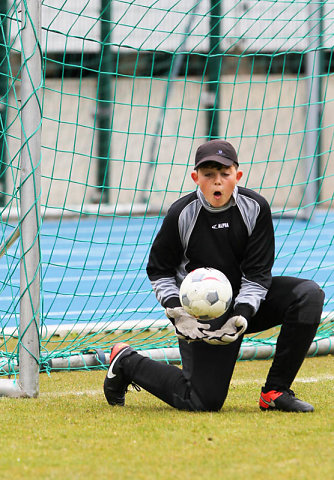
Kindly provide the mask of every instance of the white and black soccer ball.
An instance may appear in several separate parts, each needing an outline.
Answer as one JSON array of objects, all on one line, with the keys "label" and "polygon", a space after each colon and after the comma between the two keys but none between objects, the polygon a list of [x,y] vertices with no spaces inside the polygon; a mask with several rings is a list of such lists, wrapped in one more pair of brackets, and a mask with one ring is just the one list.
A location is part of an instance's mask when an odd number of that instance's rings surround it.
[{"label": "white and black soccer ball", "polygon": [[230,283],[226,276],[220,271],[216,269],[207,267],[201,267],[189,273],[184,279],[181,285],[179,294],[181,304],[188,313],[197,318],[203,320],[209,320],[220,317],[227,311],[232,299],[232,288]]}]

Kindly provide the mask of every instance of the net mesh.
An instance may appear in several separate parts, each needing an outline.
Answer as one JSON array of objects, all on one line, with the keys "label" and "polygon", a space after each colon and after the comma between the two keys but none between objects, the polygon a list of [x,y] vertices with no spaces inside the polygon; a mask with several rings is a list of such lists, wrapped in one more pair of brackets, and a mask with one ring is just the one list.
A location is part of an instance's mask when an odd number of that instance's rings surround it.
[{"label": "net mesh", "polygon": [[[41,159],[42,181],[40,241],[41,257],[40,369],[57,368],[56,360],[65,360],[60,368],[98,368],[105,362],[105,354],[114,342],[125,340],[144,352],[161,351],[163,360],[179,359],[176,340],[162,309],[155,299],[145,271],[149,249],[169,204],[194,189],[190,176],[195,149],[207,139],[224,137],[236,146],[244,175],[242,183],[266,196],[272,208],[276,239],[276,258],[273,274],[296,276],[316,280],[326,293],[322,325],[318,329],[317,340],[327,339],[330,351],[333,332],[334,262],[333,237],[333,128],[334,80],[333,76],[334,2],[262,0],[233,1],[103,0],[99,2],[72,0],[42,0],[42,36],[35,46],[42,56],[42,146]],[[21,225],[19,200],[21,143],[21,60],[23,19],[19,1],[1,2],[0,57],[1,154],[0,175],[1,227],[0,280],[1,304],[0,375],[16,374],[20,341],[20,242],[7,242]],[[239,358],[257,358],[261,347],[269,347],[267,357],[273,354],[278,330],[244,339]]]}]

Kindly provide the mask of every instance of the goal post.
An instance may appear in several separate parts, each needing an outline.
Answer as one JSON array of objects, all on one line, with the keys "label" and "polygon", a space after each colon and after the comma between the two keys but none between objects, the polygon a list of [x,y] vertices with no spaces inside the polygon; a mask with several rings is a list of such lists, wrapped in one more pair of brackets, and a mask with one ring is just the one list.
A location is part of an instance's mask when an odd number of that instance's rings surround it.
[{"label": "goal post", "polygon": [[39,392],[39,381],[40,341],[39,337],[40,297],[40,270],[41,262],[39,237],[40,225],[40,205],[41,183],[40,165],[41,159],[41,106],[39,94],[42,80],[41,67],[41,49],[40,45],[41,25],[41,3],[33,0],[22,0],[21,5],[21,36],[22,40],[21,57],[21,136],[20,167],[20,186],[19,190],[20,208],[19,225],[10,240],[20,238],[21,253],[20,258],[20,312],[19,335],[19,380],[0,380],[0,395],[19,397],[37,397]]},{"label": "goal post", "polygon": [[322,110],[321,106],[322,98],[321,80],[322,76],[321,71],[322,64],[321,59],[322,55],[321,44],[323,24],[322,20],[323,14],[323,7],[322,2],[317,2],[313,0],[309,3],[309,16],[308,20],[310,32],[308,50],[306,54],[307,99],[305,143],[306,166],[305,173],[305,188],[303,201],[304,207],[304,217],[310,220],[314,212],[314,207],[317,202],[317,197],[319,189],[320,168],[321,134],[321,120]]}]

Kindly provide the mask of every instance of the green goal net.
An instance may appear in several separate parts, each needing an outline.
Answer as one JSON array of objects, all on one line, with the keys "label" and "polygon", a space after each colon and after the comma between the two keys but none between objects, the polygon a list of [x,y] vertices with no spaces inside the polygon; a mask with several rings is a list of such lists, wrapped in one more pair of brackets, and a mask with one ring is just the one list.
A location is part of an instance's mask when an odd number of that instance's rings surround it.
[{"label": "green goal net", "polygon": [[[2,0],[0,5],[0,206],[1,210],[0,269],[0,376],[18,375],[21,349],[29,352],[29,346],[21,340],[29,326],[20,325],[23,294],[33,303],[32,283],[40,277],[38,313],[33,309],[29,321],[38,331],[39,355],[31,353],[42,372],[57,369],[101,368],[107,363],[110,346],[117,341],[127,341],[147,355],[166,362],[180,362],[176,338],[161,306],[157,303],[146,275],[146,264],[150,247],[171,202],[195,188],[190,178],[196,148],[209,138],[226,138],[236,147],[244,175],[241,183],[263,194],[271,204],[276,238],[276,258],[273,274],[297,276],[316,280],[326,294],[322,321],[309,355],[333,353],[334,317],[334,207],[333,202],[334,140],[334,1],[274,0],[149,0],[41,0],[41,28],[32,22],[28,55],[23,34],[32,20],[29,1]],[[22,222],[40,208],[36,233],[31,235],[31,246],[39,254],[37,267],[22,290],[22,278],[25,274],[23,247]],[[240,359],[268,358],[274,355],[277,330],[245,338],[240,351]],[[23,215],[22,154],[30,158],[33,200]],[[35,96],[40,119],[27,136],[22,110]],[[37,131],[41,130],[41,149],[37,164],[29,146]],[[42,69],[36,82],[27,63],[37,55]],[[31,95],[23,102],[22,91],[31,86]],[[40,175],[41,194],[33,182]],[[34,115],[25,122],[37,121]]]}]

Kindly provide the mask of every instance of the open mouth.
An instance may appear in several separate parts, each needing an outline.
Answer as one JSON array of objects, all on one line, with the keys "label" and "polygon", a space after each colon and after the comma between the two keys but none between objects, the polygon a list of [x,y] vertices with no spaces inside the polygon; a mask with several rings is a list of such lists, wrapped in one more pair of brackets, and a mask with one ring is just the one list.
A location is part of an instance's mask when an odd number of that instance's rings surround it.
[{"label": "open mouth", "polygon": [[223,194],[219,191],[215,191],[214,194],[214,198],[216,199],[220,199],[222,195]]}]

